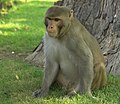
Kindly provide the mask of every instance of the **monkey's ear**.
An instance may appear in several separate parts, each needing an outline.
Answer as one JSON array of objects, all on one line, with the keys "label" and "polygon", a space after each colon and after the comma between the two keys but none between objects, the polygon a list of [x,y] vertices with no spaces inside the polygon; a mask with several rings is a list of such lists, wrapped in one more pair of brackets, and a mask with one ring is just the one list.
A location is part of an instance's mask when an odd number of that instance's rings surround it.
[{"label": "monkey's ear", "polygon": [[70,19],[73,17],[73,10],[70,11],[70,17],[69,15]]}]

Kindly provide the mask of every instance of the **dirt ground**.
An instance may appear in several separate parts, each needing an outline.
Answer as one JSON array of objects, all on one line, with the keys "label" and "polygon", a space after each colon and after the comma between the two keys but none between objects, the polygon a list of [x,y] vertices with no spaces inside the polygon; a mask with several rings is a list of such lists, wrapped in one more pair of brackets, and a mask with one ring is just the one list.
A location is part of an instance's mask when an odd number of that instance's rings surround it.
[{"label": "dirt ground", "polygon": [[29,55],[25,53],[20,53],[10,52],[0,52],[0,59],[19,59],[23,60]]}]

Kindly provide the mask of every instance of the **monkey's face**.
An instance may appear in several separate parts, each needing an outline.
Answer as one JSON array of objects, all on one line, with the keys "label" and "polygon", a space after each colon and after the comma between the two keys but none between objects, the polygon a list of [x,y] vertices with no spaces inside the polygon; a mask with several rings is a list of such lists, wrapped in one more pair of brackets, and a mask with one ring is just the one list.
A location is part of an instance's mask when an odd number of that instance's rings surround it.
[{"label": "monkey's face", "polygon": [[59,34],[61,29],[63,26],[62,20],[60,18],[46,17],[45,20],[46,31],[47,31],[49,36],[52,37],[58,37],[59,35],[57,34]]},{"label": "monkey's face", "polygon": [[49,36],[51,37],[58,38],[64,36],[68,30],[69,26],[70,28],[71,19],[73,15],[71,14],[73,14],[70,9],[60,6],[54,6],[50,8],[49,8],[47,12],[46,11],[45,21],[46,31],[47,31]]}]

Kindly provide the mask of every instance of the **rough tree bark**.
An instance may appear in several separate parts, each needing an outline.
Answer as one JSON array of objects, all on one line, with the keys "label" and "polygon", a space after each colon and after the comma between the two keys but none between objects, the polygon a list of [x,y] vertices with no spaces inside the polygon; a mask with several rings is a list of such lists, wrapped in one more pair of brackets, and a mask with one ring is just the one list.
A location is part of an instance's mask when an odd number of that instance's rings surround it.
[{"label": "rough tree bark", "polygon": [[[102,50],[106,59],[107,74],[108,73],[109,73],[115,76],[118,75],[120,75],[120,0],[62,0],[64,6],[66,6],[74,10],[75,15],[88,30],[91,34],[95,36],[100,44]],[[42,67],[44,62],[43,47],[43,41],[32,54],[26,58],[29,62],[33,63],[41,67],[41,65]]]}]

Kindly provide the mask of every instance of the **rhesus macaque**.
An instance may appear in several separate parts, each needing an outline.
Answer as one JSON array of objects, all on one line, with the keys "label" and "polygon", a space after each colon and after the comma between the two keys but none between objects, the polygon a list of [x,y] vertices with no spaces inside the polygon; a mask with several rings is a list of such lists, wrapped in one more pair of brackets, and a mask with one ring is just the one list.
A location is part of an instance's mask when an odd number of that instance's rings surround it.
[{"label": "rhesus macaque", "polygon": [[92,97],[91,90],[98,89],[105,85],[106,83],[106,72],[104,59],[100,49],[97,41],[85,28],[73,15],[73,11],[65,7],[61,6],[53,6],[48,9],[46,13],[45,18],[46,33],[44,39],[45,45],[44,43],[45,63],[44,78],[43,83],[41,89],[38,90],[33,93],[34,98],[35,97],[42,97],[47,95],[50,88],[53,82],[57,81],[58,83],[64,87],[69,90],[68,96],[71,96],[77,93],[84,94],[86,94]]}]

